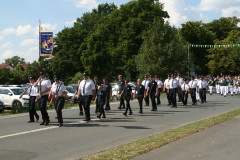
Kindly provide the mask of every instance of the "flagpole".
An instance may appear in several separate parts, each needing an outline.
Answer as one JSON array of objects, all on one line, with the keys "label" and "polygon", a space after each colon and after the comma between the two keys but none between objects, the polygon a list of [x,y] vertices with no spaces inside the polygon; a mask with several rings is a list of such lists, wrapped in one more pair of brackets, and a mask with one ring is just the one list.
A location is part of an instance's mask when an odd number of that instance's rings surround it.
[{"label": "flagpole", "polygon": [[39,18],[39,61],[38,59],[39,63],[39,73],[41,69],[41,57],[40,59],[41,55],[40,57],[41,53],[41,21]]}]

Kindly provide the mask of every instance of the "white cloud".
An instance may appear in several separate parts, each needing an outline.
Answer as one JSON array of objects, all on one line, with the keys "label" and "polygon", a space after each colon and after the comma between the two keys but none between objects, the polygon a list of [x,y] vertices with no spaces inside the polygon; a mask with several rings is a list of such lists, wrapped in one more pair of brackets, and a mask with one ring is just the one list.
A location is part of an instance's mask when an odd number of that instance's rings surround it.
[{"label": "white cloud", "polygon": [[66,21],[65,24],[65,26],[73,26],[76,21],[76,19],[71,21]]},{"label": "white cloud", "polygon": [[5,42],[7,43],[3,43],[1,46],[1,48],[8,48],[14,45],[10,42]]},{"label": "white cloud", "polygon": [[16,30],[16,34],[19,36],[26,35],[31,35],[32,33],[32,26],[30,25],[24,25],[26,26],[19,25]]},{"label": "white cloud", "polygon": [[1,57],[2,60],[13,57],[15,55],[13,50],[10,49],[6,51],[2,54],[1,55],[2,59]]},{"label": "white cloud", "polygon": [[95,0],[72,0],[76,3],[76,7],[79,8],[85,8],[89,10],[91,10],[95,8],[97,8],[98,4],[99,3]]},{"label": "white cloud", "polygon": [[4,39],[4,37],[2,36],[0,36],[0,41]]},{"label": "white cloud", "polygon": [[2,31],[1,33],[5,35],[13,34],[16,33],[16,29],[11,27],[12,28],[7,28]]},{"label": "white cloud", "polygon": [[225,17],[240,16],[240,0],[217,0],[219,1],[213,0],[201,0],[201,1],[199,5],[200,6],[194,7],[194,9],[202,11],[210,11],[221,12],[222,16]]},{"label": "white cloud", "polygon": [[34,46],[38,45],[39,40],[37,39],[27,39],[23,40],[20,44],[22,46],[33,46],[34,44]]},{"label": "white cloud", "polygon": [[[31,36],[38,36],[39,32],[39,26],[33,27],[29,24],[24,26],[20,25],[16,28],[8,28],[4,29],[1,33],[5,35],[16,34],[14,35],[21,36],[26,36],[24,35]],[[57,24],[52,24],[48,23],[46,24],[42,24],[41,27],[43,31],[49,30],[53,30],[54,32],[55,28],[56,30]]]}]

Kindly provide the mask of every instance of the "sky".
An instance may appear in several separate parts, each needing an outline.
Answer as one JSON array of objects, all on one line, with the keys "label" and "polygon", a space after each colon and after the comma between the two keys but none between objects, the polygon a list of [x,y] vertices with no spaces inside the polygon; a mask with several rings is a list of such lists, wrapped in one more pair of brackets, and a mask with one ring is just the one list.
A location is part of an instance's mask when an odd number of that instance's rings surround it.
[{"label": "sky", "polygon": [[[128,3],[131,0],[1,0],[0,11],[0,63],[4,63],[5,59],[10,58],[14,56],[18,56],[25,59],[28,63],[38,59],[39,51],[38,43],[39,21],[40,19],[43,30],[53,30],[55,34],[62,30],[65,27],[72,27],[77,18],[79,18],[86,12],[91,12],[92,8],[97,8],[98,4],[107,3],[113,3],[120,7],[120,5]],[[240,18],[240,0],[159,0],[159,2],[164,3],[164,10],[168,11],[170,17],[168,20],[172,26],[180,28],[182,24],[188,21],[201,21],[205,23],[210,22],[215,19],[219,19],[221,17],[230,17],[235,16]]]}]

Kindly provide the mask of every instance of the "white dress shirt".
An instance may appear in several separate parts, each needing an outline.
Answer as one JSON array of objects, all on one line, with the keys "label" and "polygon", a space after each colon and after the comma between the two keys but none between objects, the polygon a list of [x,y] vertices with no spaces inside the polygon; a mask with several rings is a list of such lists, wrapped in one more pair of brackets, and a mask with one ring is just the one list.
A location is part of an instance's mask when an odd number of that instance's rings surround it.
[{"label": "white dress shirt", "polygon": [[60,96],[65,90],[66,92],[66,89],[65,85],[61,82],[60,81],[57,85],[55,82],[52,84],[52,86],[51,90],[53,95],[55,95]]},{"label": "white dress shirt", "polygon": [[202,89],[207,87],[208,85],[206,81],[204,80],[199,80],[198,83],[198,85],[197,85],[199,89]]},{"label": "white dress shirt", "polygon": [[162,88],[163,83],[162,82],[161,80],[157,80],[157,82],[156,80],[158,88]]},{"label": "white dress shirt", "polygon": [[[47,88],[51,88],[51,82],[48,78],[44,78],[38,82],[38,86],[40,91],[43,91],[47,89]],[[44,95],[48,95],[49,93],[49,91],[43,94]],[[41,83],[41,87],[40,85]]]},{"label": "white dress shirt", "polygon": [[85,80],[82,80],[80,83],[79,88],[81,91],[81,95],[84,96],[92,95],[93,94],[92,91],[95,90],[95,85],[93,81],[89,79]]},{"label": "white dress shirt", "polygon": [[147,90],[149,82],[151,81],[149,80],[144,80],[143,79],[142,84],[145,88],[145,90]]},{"label": "white dress shirt", "polygon": [[198,82],[195,80],[191,80],[189,83],[189,87],[192,88],[197,88],[197,86]]},{"label": "white dress shirt", "polygon": [[166,79],[164,82],[164,84],[167,90],[168,88],[170,79]]},{"label": "white dress shirt", "polygon": [[185,83],[184,82],[181,86],[181,90],[184,91],[188,90],[189,89],[189,85]]},{"label": "white dress shirt", "polygon": [[38,94],[38,87],[34,87],[34,83],[32,84],[30,84],[30,86],[27,91],[29,96],[37,96]]},{"label": "white dress shirt", "polygon": [[177,80],[175,79],[170,79],[169,84],[170,89],[177,88],[179,85]]},{"label": "white dress shirt", "polygon": [[183,83],[183,78],[181,77],[177,77],[176,79],[178,82],[180,87]]}]

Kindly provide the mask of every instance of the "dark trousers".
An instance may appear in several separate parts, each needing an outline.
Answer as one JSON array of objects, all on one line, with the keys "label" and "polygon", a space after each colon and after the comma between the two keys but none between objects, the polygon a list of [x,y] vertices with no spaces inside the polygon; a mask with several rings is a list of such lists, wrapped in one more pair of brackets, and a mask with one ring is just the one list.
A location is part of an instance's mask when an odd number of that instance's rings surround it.
[{"label": "dark trousers", "polygon": [[92,99],[92,95],[87,95],[89,96],[83,96],[81,97],[84,109],[85,113],[86,120],[90,120],[90,103]]},{"label": "dark trousers", "polygon": [[138,100],[140,109],[140,112],[142,112],[142,106],[143,98],[145,97],[141,96],[138,96]]},{"label": "dark trousers", "polygon": [[80,112],[83,112],[83,105],[81,95],[78,102]]},{"label": "dark trousers", "polygon": [[62,97],[60,98],[55,99],[55,102],[54,102],[56,113],[57,113],[58,123],[62,124],[63,122],[62,114],[62,110],[64,106],[65,99]]},{"label": "dark trousers", "polygon": [[123,105],[123,108],[125,108],[124,98],[123,94],[121,97],[120,95],[120,103],[119,107],[120,109]]},{"label": "dark trousers", "polygon": [[171,104],[170,91],[169,93],[167,88],[165,91],[167,96],[169,106],[170,104],[171,106]]},{"label": "dark trousers", "polygon": [[193,104],[197,103],[196,96],[196,88],[191,88],[191,96],[192,102]]},{"label": "dark trousers", "polygon": [[126,115],[128,110],[129,110],[131,114],[132,112],[130,105],[130,98],[125,98],[126,102],[126,106],[125,113]]},{"label": "dark trousers", "polygon": [[157,105],[161,104],[160,98],[161,90],[162,92],[161,88],[158,88],[157,101]]},{"label": "dark trousers", "polygon": [[39,107],[42,115],[42,119],[44,123],[45,122],[49,121],[49,116],[48,115],[46,106],[47,106],[48,95],[45,95],[41,96],[39,103]]},{"label": "dark trousers", "polygon": [[206,102],[206,88],[202,88],[204,89],[199,89],[199,93],[202,104],[204,102]]},{"label": "dark trousers", "polygon": [[155,111],[157,110],[156,99],[155,101],[156,96],[154,95],[157,93],[154,92],[150,93],[150,94],[152,105],[152,110],[156,110]]},{"label": "dark trousers", "polygon": [[182,97],[181,96],[182,99],[181,100],[183,104],[183,105],[187,105],[188,95],[189,94],[185,92],[187,91],[182,91],[182,95],[181,93]]},{"label": "dark trousers", "polygon": [[180,102],[182,99],[182,90],[183,89],[179,88],[178,95],[178,101]]},{"label": "dark trousers", "polygon": [[[149,103],[149,95],[147,95],[144,100],[145,100],[145,103],[148,107]],[[145,91],[147,91],[146,89]]]},{"label": "dark trousers", "polygon": [[37,120],[39,118],[39,116],[36,111],[35,106],[35,102],[36,96],[30,96],[29,101],[29,113],[30,121],[34,121],[34,116],[35,116]]},{"label": "dark trousers", "polygon": [[99,111],[100,109],[99,116],[100,118],[102,114],[104,118],[105,117],[104,104],[103,105],[99,105]]},{"label": "dark trousers", "polygon": [[100,105],[98,103],[98,98],[97,96],[96,103],[96,108],[95,112],[100,112]]},{"label": "dark trousers", "polygon": [[105,110],[110,110],[110,106],[109,101],[110,95],[106,95],[107,98],[106,101],[107,99],[106,103]]},{"label": "dark trousers", "polygon": [[175,88],[172,89],[171,88],[169,92],[171,101],[173,107],[176,107],[177,106],[176,101],[176,95],[177,89]]}]

